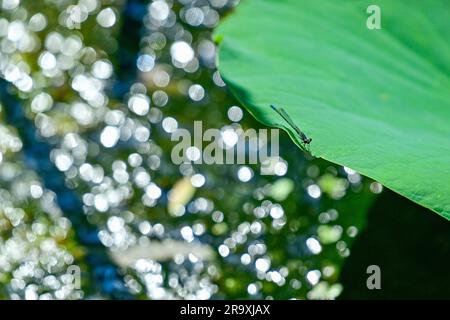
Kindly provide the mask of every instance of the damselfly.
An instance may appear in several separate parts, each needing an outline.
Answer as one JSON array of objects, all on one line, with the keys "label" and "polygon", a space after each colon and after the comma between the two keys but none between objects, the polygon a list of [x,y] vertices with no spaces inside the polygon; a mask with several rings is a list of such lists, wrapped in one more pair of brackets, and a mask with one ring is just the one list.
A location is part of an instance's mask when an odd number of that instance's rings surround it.
[{"label": "damselfly", "polygon": [[295,130],[300,137],[302,141],[305,145],[309,145],[311,143],[312,139],[306,136],[300,129],[293,121],[288,115],[283,108],[278,108],[273,105],[271,105],[271,108],[275,110],[291,127]]}]

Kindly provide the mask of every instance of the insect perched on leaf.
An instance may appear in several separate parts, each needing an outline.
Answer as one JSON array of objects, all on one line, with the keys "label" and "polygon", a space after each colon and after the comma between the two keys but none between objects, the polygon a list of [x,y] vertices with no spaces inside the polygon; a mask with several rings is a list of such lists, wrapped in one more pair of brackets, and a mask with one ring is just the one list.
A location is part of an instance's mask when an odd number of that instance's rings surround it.
[{"label": "insect perched on leaf", "polygon": [[292,128],[296,131],[304,145],[307,146],[311,143],[312,139],[306,136],[307,135],[300,130],[300,129],[293,121],[288,115],[283,108],[278,108],[271,104],[271,108],[275,110]]}]

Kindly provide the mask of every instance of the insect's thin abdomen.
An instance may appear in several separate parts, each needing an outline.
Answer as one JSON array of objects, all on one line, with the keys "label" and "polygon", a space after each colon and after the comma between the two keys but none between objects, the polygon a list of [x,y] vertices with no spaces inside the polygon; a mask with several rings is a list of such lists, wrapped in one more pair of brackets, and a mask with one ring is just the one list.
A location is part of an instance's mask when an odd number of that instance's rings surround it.
[{"label": "insect's thin abdomen", "polygon": [[289,116],[284,110],[283,108],[279,108],[279,109],[273,105],[270,105],[272,109],[273,109],[290,125],[297,133],[300,137],[303,143],[306,144],[311,144],[309,143],[313,140],[312,139],[307,137],[292,120]]}]

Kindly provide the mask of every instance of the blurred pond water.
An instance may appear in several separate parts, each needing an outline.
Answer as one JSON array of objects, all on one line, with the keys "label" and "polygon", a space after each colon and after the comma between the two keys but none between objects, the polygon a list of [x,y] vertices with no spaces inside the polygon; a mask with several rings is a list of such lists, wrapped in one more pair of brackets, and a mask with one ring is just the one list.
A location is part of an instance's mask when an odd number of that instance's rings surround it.
[{"label": "blurred pond water", "polygon": [[[364,225],[367,208],[382,187],[351,170],[305,155],[283,134],[280,139],[280,157],[274,175],[260,175],[260,165],[238,165],[174,164],[171,160],[172,147],[171,134],[182,128],[193,131],[194,121],[201,120],[204,128],[216,128],[226,132],[251,128],[262,128],[229,93],[216,68],[217,45],[211,40],[212,29],[239,4],[237,0],[116,0],[3,0],[0,13],[0,72],[2,84],[0,138],[0,292],[2,298],[24,299],[135,298],[165,299],[260,298],[334,299],[343,290],[338,280],[342,260],[351,254],[350,244]],[[74,288],[72,275],[66,271],[71,264],[82,269],[81,288]]]}]

